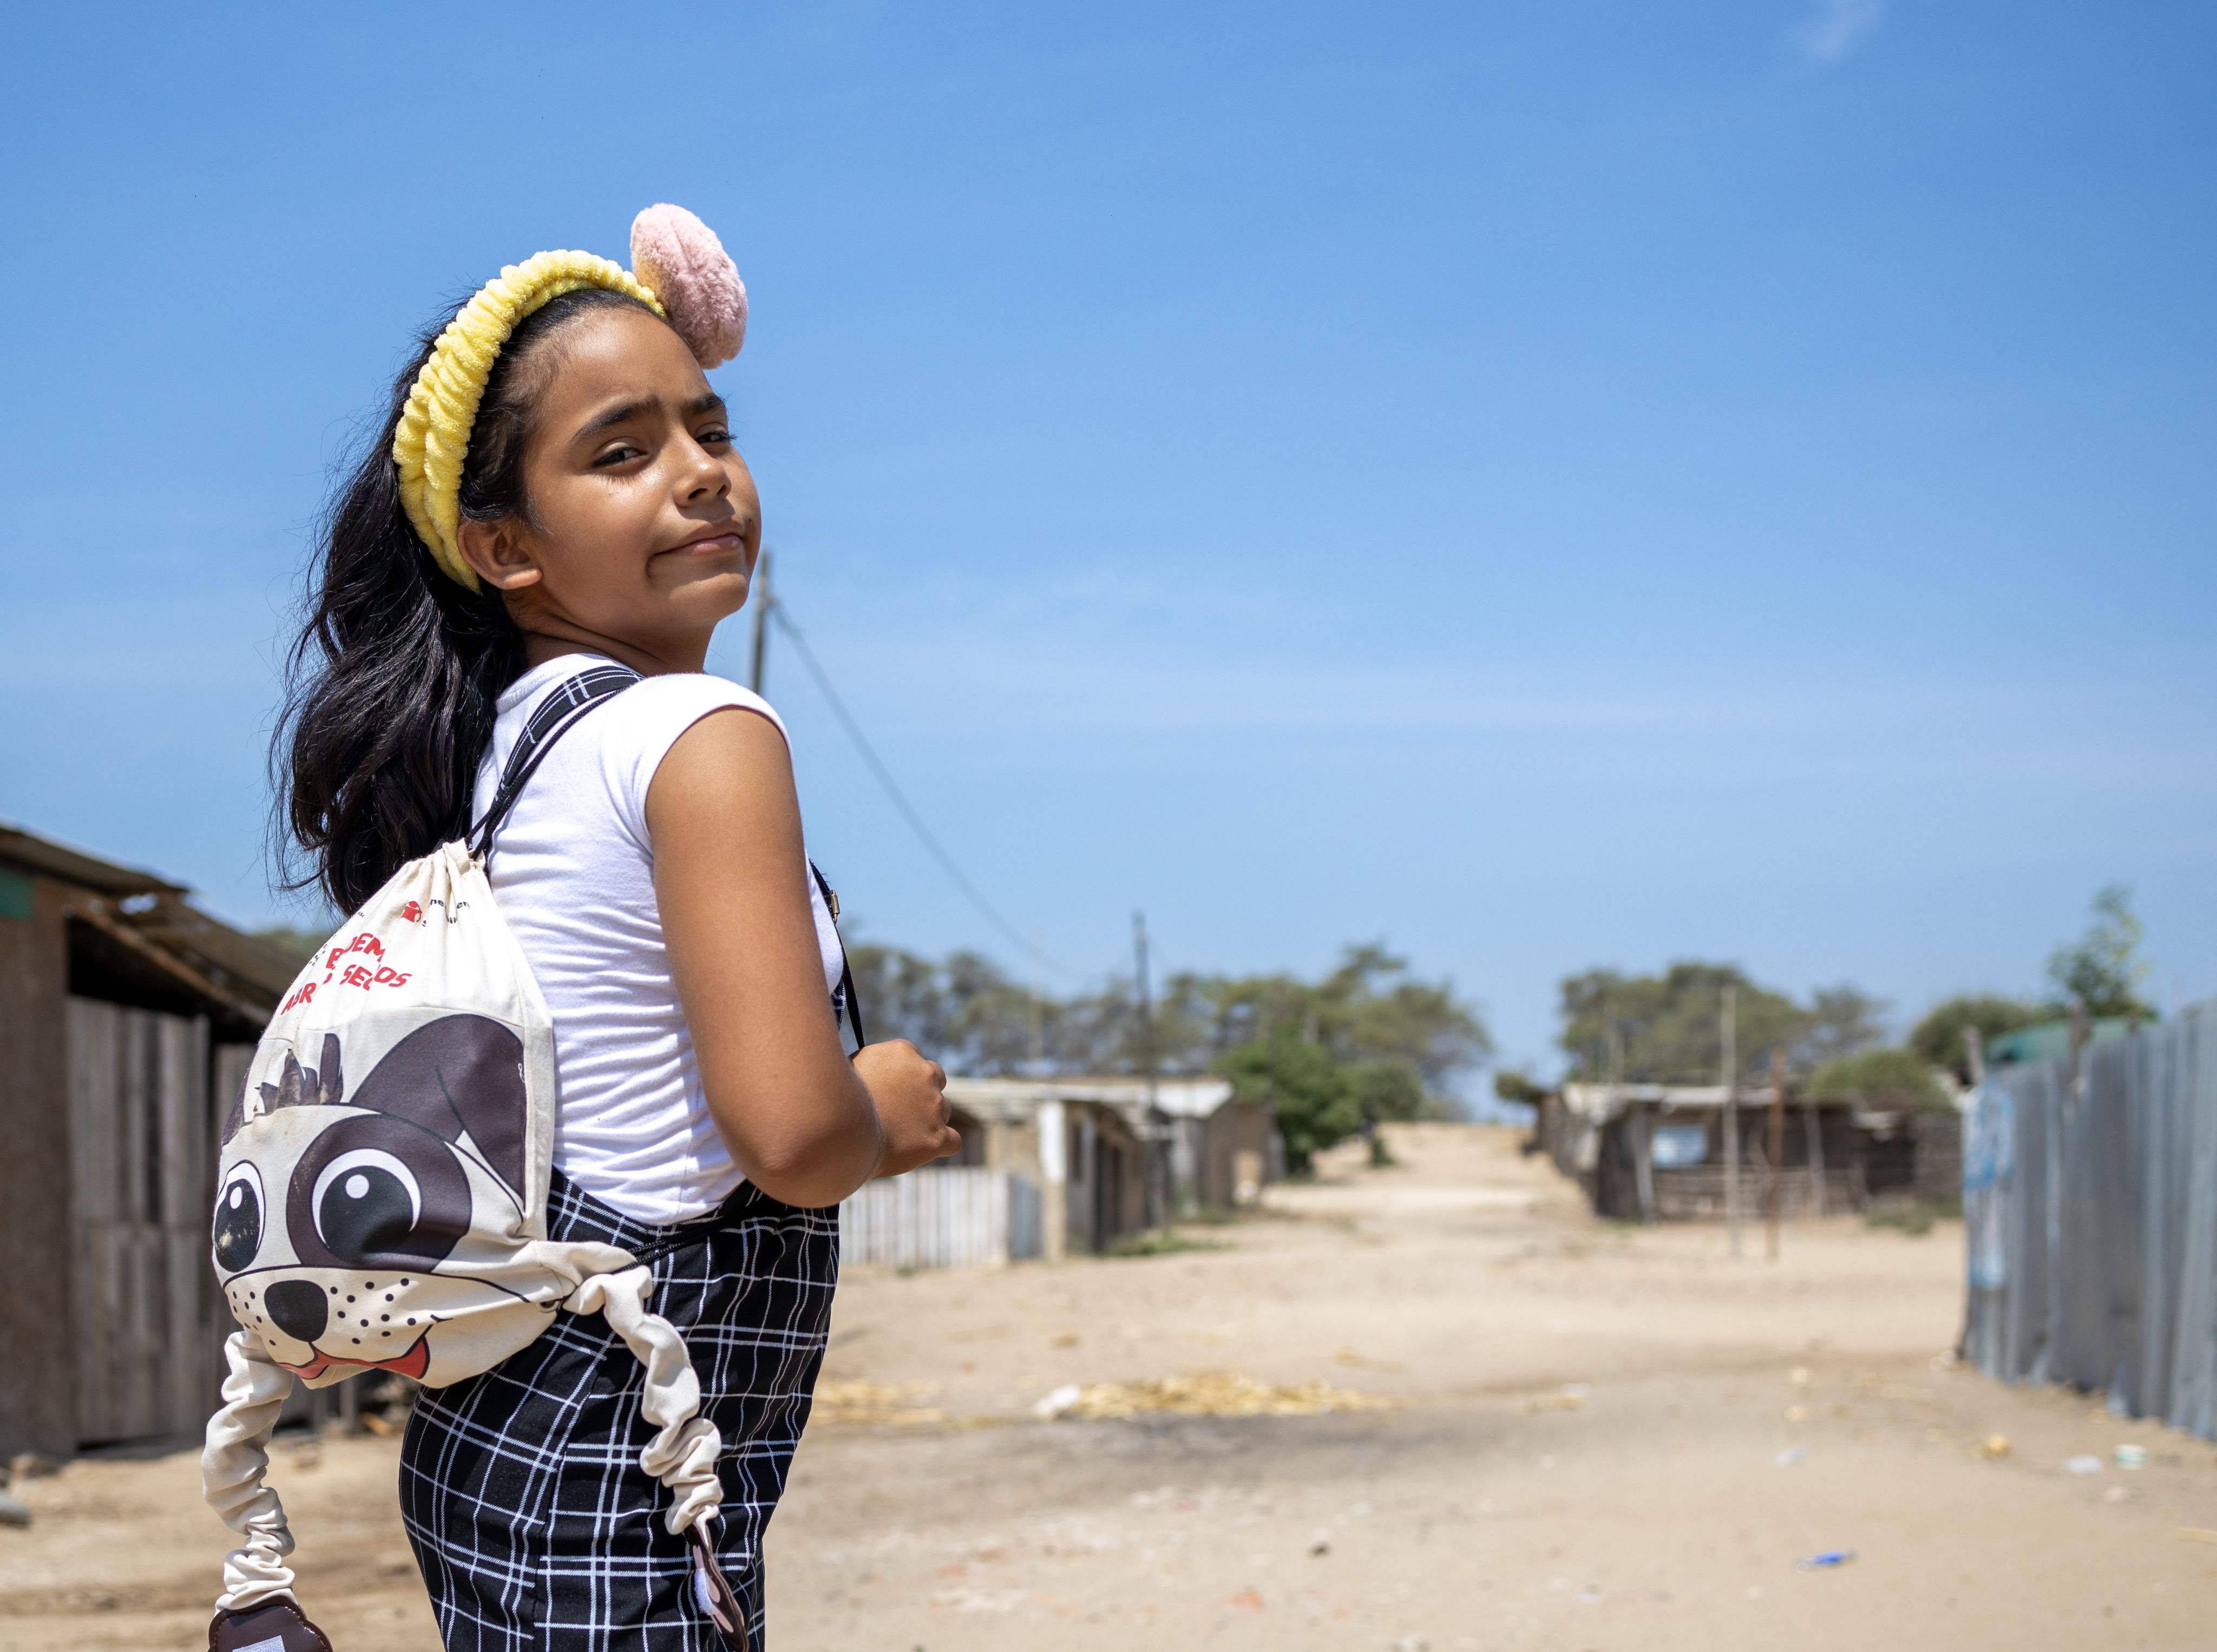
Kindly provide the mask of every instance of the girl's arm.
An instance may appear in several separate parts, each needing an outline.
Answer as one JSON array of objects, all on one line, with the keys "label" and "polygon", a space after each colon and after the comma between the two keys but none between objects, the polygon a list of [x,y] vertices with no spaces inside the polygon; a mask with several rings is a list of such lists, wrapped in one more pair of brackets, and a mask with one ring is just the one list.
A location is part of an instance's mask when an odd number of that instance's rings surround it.
[{"label": "girl's arm", "polygon": [[764,717],[732,707],[701,718],[672,745],[651,783],[646,801],[658,903],[675,984],[692,1037],[707,1106],[734,1160],[750,1181],[778,1201],[809,1209],[836,1203],[874,1176],[896,1174],[959,1150],[960,1136],[948,1126],[943,1071],[903,1040],[873,1045],[849,1061],[824,987],[790,757],[780,731]]}]

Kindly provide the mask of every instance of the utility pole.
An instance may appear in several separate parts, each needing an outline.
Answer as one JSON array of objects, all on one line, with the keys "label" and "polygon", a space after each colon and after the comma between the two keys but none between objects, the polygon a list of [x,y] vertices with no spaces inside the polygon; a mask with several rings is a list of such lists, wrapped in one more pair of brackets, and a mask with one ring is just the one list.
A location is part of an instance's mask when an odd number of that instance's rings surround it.
[{"label": "utility pole", "polygon": [[1726,1092],[1723,1113],[1726,1207],[1731,1254],[1738,1259],[1742,1249],[1742,1209],[1737,1090],[1736,1027],[1736,987],[1729,982],[1723,987],[1720,1010],[1720,1038],[1722,1079]]},{"label": "utility pole", "polygon": [[1031,1065],[1034,1076],[1043,1075],[1045,1068],[1043,1025],[1043,983],[1041,978],[1041,953],[1039,931],[1031,932],[1030,1031],[1030,1049]]},{"label": "utility pole", "polygon": [[1158,1098],[1158,1060],[1150,983],[1148,937],[1143,912],[1134,911],[1133,927],[1138,999],[1140,1019],[1142,1071],[1147,1081],[1149,1106],[1155,1106]]},{"label": "utility pole", "polygon": [[1624,1043],[1621,1022],[1612,1021],[1609,1029],[1609,1113],[1612,1118],[1621,1118],[1627,1133],[1633,1157],[1635,1203],[1640,1222],[1652,1223],[1654,1219],[1654,1197],[1652,1153],[1652,1119],[1646,1106],[1638,1104],[1627,1111],[1624,1098],[1623,1066]]},{"label": "utility pole", "polygon": [[1137,987],[1141,1024],[1143,1069],[1146,1083],[1147,1119],[1143,1174],[1146,1191],[1146,1224],[1152,1228],[1170,1221],[1176,1196],[1173,1168],[1156,1143],[1170,1140],[1159,1124],[1158,1053],[1151,992],[1148,939],[1143,912],[1134,910],[1133,925]]},{"label": "utility pole", "polygon": [[760,695],[764,688],[769,619],[775,603],[770,579],[771,550],[765,545],[760,549],[754,574],[752,593],[755,603],[753,621],[750,689]]},{"label": "utility pole", "polygon": [[1768,1208],[1767,1258],[1775,1262],[1780,1254],[1782,1183],[1782,1157],[1784,1142],[1786,1059],[1783,1043],[1773,1048],[1771,1064],[1771,1092],[1769,1128]]},{"label": "utility pole", "polygon": [[1812,1200],[1811,1213],[1820,1218],[1827,1213],[1826,1168],[1822,1136],[1821,1111],[1814,1101],[1804,1100],[1804,1130],[1808,1158],[1808,1171]]}]

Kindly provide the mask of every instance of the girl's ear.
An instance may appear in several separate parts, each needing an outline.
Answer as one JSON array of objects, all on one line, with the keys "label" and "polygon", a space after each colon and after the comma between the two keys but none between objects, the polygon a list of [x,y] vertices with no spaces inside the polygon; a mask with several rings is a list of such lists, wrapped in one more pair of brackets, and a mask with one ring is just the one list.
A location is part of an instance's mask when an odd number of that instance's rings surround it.
[{"label": "girl's ear", "polygon": [[506,592],[520,591],[540,581],[543,572],[526,544],[515,517],[509,517],[489,522],[466,518],[459,523],[458,545],[462,558],[484,582]]}]

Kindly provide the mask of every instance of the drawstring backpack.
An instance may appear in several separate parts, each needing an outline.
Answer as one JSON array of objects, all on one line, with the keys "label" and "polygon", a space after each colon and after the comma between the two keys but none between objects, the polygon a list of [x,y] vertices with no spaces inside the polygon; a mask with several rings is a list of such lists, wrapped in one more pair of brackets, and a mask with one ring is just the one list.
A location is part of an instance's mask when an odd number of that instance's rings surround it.
[{"label": "drawstring backpack", "polygon": [[[631,1253],[608,1243],[550,1241],[547,1227],[556,1095],[553,1019],[523,954],[499,911],[485,873],[494,836],[553,742],[596,707],[639,678],[613,665],[584,670],[549,695],[528,721],[485,815],[467,835],[402,867],[300,974],[264,1032],[223,1132],[213,1234],[213,1265],[238,1329],[227,1338],[224,1404],[208,1421],[202,1465],[205,1499],[245,1543],[229,1555],[210,1637],[211,1652],[330,1652],[330,1643],[293,1599],[292,1536],[276,1493],[264,1483],[269,1441],[294,1381],[318,1389],[371,1370],[401,1372],[435,1388],[482,1373],[534,1340],[559,1311],[601,1315],[646,1367],[641,1412],[657,1427],[639,1461],[672,1494],[665,1527],[688,1539],[696,1599],[734,1652],[746,1649],[745,1614],[716,1562],[707,1531],[721,1504],[719,1431],[700,1414],[700,1385],[677,1330],[648,1308],[650,1259],[684,1238]],[[861,1043],[850,968],[843,969],[839,999]]]}]

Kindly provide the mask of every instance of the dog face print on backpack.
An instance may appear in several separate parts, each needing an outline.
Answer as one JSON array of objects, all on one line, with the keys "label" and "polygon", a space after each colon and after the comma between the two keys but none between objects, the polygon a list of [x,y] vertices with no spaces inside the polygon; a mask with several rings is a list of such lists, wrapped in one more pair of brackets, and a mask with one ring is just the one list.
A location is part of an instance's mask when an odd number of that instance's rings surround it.
[{"label": "dog face print on backpack", "polygon": [[441,1340],[469,1339],[470,1322],[488,1309],[516,1310],[519,1294],[500,1282],[508,1255],[472,1235],[520,1234],[523,1225],[528,1109],[522,1040],[506,1024],[484,1015],[450,1012],[429,1018],[363,1015],[322,1035],[308,1066],[291,1047],[266,1043],[225,1133],[213,1230],[214,1262],[232,1315],[279,1364],[314,1386],[373,1368],[438,1383]]}]

